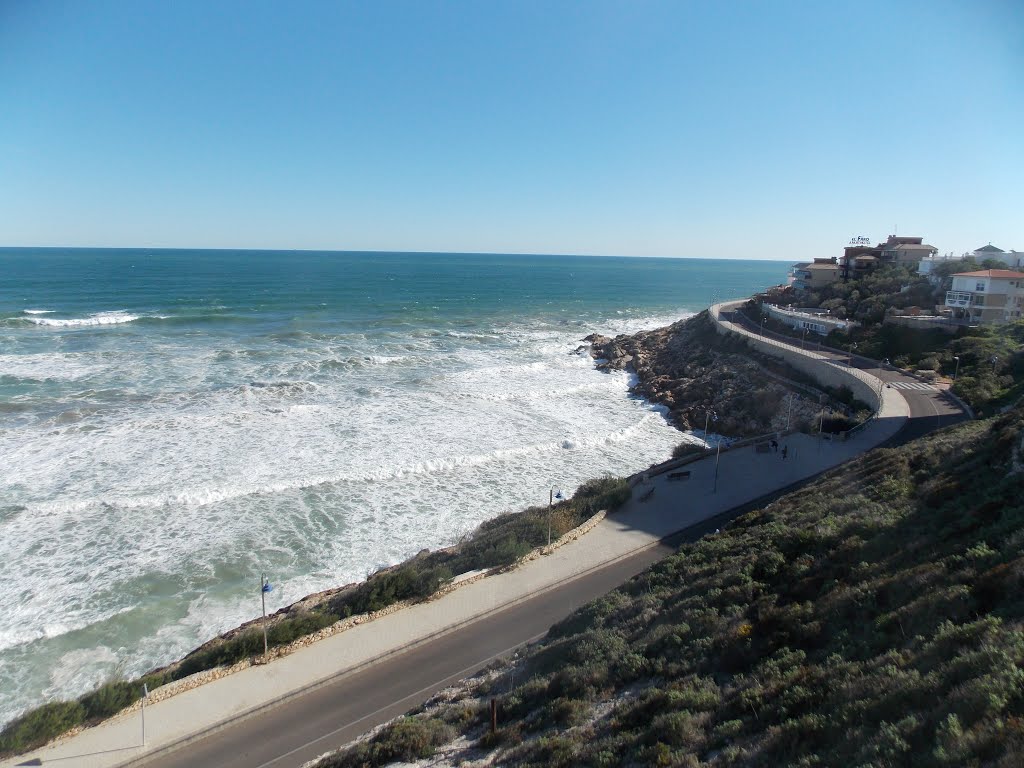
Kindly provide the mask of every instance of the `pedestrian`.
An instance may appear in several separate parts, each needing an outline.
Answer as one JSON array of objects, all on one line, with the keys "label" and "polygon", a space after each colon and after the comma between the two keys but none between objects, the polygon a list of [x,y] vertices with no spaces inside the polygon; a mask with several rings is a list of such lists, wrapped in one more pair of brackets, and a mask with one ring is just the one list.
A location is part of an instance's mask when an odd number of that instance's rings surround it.
[{"label": "pedestrian", "polygon": [[785,460],[787,457],[788,450],[788,446],[783,446],[781,454],[783,460]]},{"label": "pedestrian", "polygon": [[779,448],[778,442],[774,439],[770,441],[770,445],[774,452],[778,452]]}]

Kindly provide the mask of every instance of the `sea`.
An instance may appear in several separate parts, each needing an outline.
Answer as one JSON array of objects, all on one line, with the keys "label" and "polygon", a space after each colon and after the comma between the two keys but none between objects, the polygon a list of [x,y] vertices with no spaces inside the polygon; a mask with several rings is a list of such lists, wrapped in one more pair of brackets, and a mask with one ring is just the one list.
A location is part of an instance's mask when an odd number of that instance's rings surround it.
[{"label": "sea", "polygon": [[588,333],[612,335],[663,326],[699,311],[716,299],[742,297],[785,280],[787,263],[774,261],[568,256],[276,251],[4,248],[0,250],[0,595],[0,725],[51,699],[74,697],[106,681],[141,674],[260,614],[260,576],[269,578],[268,613],[316,591],[355,581],[420,551],[452,545],[490,517],[547,502],[552,488],[568,495],[590,477],[631,474],[665,458],[686,437],[669,425],[662,410],[629,394],[630,375],[599,372],[581,346]]}]

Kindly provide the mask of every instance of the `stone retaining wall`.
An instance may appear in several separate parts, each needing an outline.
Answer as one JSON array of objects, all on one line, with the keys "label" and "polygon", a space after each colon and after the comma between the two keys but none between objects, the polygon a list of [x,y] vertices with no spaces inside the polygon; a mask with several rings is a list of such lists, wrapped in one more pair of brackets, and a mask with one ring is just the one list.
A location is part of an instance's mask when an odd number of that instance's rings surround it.
[{"label": "stone retaining wall", "polygon": [[854,397],[868,404],[876,413],[882,409],[886,392],[879,379],[842,363],[838,363],[814,352],[798,349],[766,337],[757,336],[721,319],[718,313],[723,309],[730,310],[741,305],[743,300],[714,305],[710,308],[709,313],[718,333],[722,335],[735,334],[741,336],[757,351],[782,360],[796,369],[808,375],[824,386],[834,387],[847,386],[852,390]]}]

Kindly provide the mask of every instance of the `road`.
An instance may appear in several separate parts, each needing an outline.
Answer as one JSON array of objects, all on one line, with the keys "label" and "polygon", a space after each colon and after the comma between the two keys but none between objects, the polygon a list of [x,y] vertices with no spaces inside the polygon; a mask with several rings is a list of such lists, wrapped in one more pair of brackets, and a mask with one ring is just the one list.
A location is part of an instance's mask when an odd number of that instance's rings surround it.
[{"label": "road", "polygon": [[[910,414],[907,423],[891,444],[902,444],[942,427],[968,419],[967,415],[956,401],[944,391],[934,386],[923,382],[897,369],[870,358],[852,355],[853,366],[881,379],[899,390],[908,403]],[[841,351],[828,348],[809,340],[803,343],[789,336],[762,329],[741,311],[721,312],[722,318],[744,326],[748,331],[817,353],[841,365],[850,365],[851,356]]]}]

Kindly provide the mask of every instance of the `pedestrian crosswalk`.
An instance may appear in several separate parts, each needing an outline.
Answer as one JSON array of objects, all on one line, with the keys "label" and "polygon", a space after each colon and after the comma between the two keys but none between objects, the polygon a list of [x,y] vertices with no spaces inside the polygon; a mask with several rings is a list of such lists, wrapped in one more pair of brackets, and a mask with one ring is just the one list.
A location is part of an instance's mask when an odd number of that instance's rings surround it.
[{"label": "pedestrian crosswalk", "polygon": [[937,391],[937,388],[930,384],[919,382],[898,381],[889,383],[894,388],[906,390],[933,391]]}]

